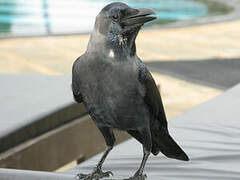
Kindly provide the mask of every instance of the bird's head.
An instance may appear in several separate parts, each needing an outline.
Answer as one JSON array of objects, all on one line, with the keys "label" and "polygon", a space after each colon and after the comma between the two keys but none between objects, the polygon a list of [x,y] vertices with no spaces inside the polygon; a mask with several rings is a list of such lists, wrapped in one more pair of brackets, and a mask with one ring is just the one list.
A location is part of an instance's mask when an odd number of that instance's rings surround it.
[{"label": "bird's head", "polygon": [[143,8],[137,8],[139,9],[132,8],[127,5],[123,3],[117,2],[108,5],[103,8],[96,18],[95,26],[94,28],[98,33],[107,38],[108,39],[106,40],[119,46],[127,46],[131,48],[135,48],[135,39],[140,29],[144,24],[145,23],[153,20],[157,18],[155,17],[150,15],[154,15],[157,13],[151,9]]}]

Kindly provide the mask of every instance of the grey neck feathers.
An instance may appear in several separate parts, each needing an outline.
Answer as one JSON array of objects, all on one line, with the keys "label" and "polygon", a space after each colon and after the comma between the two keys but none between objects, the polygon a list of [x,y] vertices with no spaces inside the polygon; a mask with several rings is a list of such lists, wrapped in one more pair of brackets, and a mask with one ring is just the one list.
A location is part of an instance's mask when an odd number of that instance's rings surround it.
[{"label": "grey neck feathers", "polygon": [[106,32],[106,29],[103,30],[102,24],[100,24],[96,21],[94,30],[93,31],[90,38],[86,52],[96,52],[101,53],[105,55],[109,55],[109,50],[113,51],[114,55],[114,59],[119,60],[126,60],[127,58],[128,57],[135,56],[136,52],[136,48],[135,41],[137,33],[132,34],[128,34],[122,35],[120,32],[116,33],[113,32],[103,33]]},{"label": "grey neck feathers", "polygon": [[106,46],[114,51],[114,54],[120,59],[126,59],[126,57],[130,57],[135,55],[136,53],[135,39],[133,39],[129,37],[123,35],[117,34],[119,35],[109,34],[107,40]]}]

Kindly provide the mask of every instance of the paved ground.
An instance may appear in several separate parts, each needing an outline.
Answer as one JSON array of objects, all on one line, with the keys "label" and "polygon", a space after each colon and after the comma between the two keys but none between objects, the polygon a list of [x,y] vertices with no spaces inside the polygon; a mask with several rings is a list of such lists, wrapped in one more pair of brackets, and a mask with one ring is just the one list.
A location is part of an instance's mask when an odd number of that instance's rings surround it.
[{"label": "paved ground", "polygon": [[[140,32],[137,42],[137,47],[138,55],[145,61],[161,61],[192,60],[232,58],[240,57],[240,42],[239,44],[240,36],[239,30],[240,28],[240,21],[226,22],[228,23],[212,24],[199,26],[174,29],[156,30],[148,30]],[[55,75],[61,74],[70,73],[73,60],[84,52],[88,41],[89,35],[79,35],[77,36],[65,36],[53,37],[31,38],[5,39],[0,40],[0,73],[31,73]]]},{"label": "paved ground", "polygon": [[[240,35],[239,31],[240,25],[240,21],[233,21],[217,24],[212,24],[199,26],[174,29],[156,30],[146,30],[141,32],[137,40],[137,47],[138,55],[146,62],[152,62],[167,61],[171,62],[188,60],[190,61],[216,59],[217,60],[227,58],[240,58]],[[85,51],[89,35],[78,35],[76,36],[66,36],[46,37],[30,38],[4,39],[0,40],[0,73],[9,74],[44,74],[53,75],[70,74],[73,61]],[[198,85],[167,76],[159,75],[157,82],[161,84],[167,111],[170,118],[204,101],[221,93],[221,90]]]},{"label": "paved ground", "polygon": [[150,62],[145,62],[151,70],[158,73],[170,75],[174,77],[184,79],[191,82],[205,85],[216,88],[225,90],[232,87],[240,82],[240,59],[224,59],[220,60],[214,59],[209,60],[195,61],[172,61]]},{"label": "paved ground", "polygon": [[[141,32],[137,40],[137,47],[138,55],[146,62],[155,62],[166,61],[170,62],[181,61],[190,61],[214,59],[218,61],[229,58],[240,58],[240,21],[233,21],[217,24],[212,24],[199,26],[174,29],[154,30],[146,30]],[[89,36],[87,35],[78,35],[76,36],[65,36],[30,38],[6,39],[0,39],[0,74],[30,74],[28,75],[37,74],[58,75],[71,73],[71,67],[74,60],[83,53],[86,48]],[[165,75],[155,73],[154,77],[161,86],[161,91],[168,118],[174,117],[193,107],[218,95],[221,94],[222,90],[217,89],[192,83]],[[183,67],[181,71],[185,71]],[[213,75],[218,71],[214,71]],[[208,64],[203,66],[208,66]]]}]

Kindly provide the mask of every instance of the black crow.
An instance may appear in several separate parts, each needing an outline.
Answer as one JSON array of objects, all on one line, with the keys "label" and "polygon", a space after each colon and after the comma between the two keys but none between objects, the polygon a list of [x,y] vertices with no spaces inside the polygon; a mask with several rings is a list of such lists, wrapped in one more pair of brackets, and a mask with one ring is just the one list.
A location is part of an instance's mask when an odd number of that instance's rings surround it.
[{"label": "black crow", "polygon": [[151,152],[155,155],[161,152],[168,157],[180,160],[189,161],[188,157],[168,133],[167,122],[160,94],[153,78],[146,67],[136,54],[136,49],[135,40],[138,33],[143,24],[157,18],[151,15],[155,14],[154,10],[144,8],[134,9],[123,3],[117,2],[108,5],[103,8],[96,18],[94,29],[91,35],[86,52],[74,62],[72,70],[72,89],[75,100],[80,103],[83,102],[88,112],[105,139],[107,145],[107,149],[101,159],[92,173],[88,174],[78,174],[78,178],[89,179],[97,179],[109,176],[112,172],[102,172],[101,168],[106,157],[113,147],[115,140],[113,130],[115,128],[126,131],[140,142],[143,146],[144,155],[140,167],[133,176],[128,179],[141,180],[145,179],[143,172],[146,162]]}]

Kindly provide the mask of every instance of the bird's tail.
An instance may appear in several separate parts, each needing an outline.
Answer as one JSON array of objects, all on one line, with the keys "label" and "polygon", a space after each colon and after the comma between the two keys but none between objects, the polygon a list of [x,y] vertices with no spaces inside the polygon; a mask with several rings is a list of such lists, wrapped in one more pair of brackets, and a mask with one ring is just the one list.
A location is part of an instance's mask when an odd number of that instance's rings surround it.
[{"label": "bird's tail", "polygon": [[159,152],[160,151],[166,156],[170,158],[186,161],[189,161],[189,159],[187,155],[173,139],[166,130],[162,130],[158,131],[154,130],[156,131],[152,131],[152,152],[156,156]]}]

